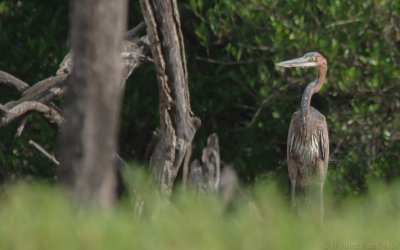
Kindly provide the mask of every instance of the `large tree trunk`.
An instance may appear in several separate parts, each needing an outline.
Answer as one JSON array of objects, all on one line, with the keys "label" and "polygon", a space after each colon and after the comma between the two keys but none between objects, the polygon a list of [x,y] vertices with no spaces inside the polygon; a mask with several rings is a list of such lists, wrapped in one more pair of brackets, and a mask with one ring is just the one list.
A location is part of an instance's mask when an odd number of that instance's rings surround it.
[{"label": "large tree trunk", "polygon": [[194,116],[191,110],[188,85],[188,80],[183,38],[180,26],[180,19],[176,0],[140,0],[142,10],[147,26],[147,32],[151,44],[158,82],[159,94],[160,122],[160,127],[156,134],[157,141],[150,159],[150,165],[153,174],[163,194],[169,195],[173,186],[176,176],[184,158],[187,154],[196,131],[200,124],[200,119]]},{"label": "large tree trunk", "polygon": [[120,90],[122,62],[121,63],[122,40],[125,29],[127,4],[126,0],[72,0],[71,26],[73,65],[69,86],[68,101],[65,111],[66,123],[62,130],[61,137],[61,181],[71,188],[79,200],[104,208],[110,208],[114,202],[116,185],[115,163],[114,153],[117,145],[116,140],[119,123],[120,95]]}]

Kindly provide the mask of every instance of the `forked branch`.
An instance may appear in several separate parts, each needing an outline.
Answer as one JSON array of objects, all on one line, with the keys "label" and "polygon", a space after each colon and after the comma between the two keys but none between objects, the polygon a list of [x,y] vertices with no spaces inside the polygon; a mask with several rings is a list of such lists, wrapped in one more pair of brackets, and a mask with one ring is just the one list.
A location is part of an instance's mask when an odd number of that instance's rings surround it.
[{"label": "forked branch", "polygon": [[0,126],[7,124],[16,119],[30,111],[36,111],[43,114],[45,117],[58,126],[60,126],[65,120],[57,110],[42,103],[38,102],[30,101],[26,101],[28,102],[23,102],[17,105],[10,109],[6,109],[2,104],[0,107],[1,112],[3,113],[0,120]]}]

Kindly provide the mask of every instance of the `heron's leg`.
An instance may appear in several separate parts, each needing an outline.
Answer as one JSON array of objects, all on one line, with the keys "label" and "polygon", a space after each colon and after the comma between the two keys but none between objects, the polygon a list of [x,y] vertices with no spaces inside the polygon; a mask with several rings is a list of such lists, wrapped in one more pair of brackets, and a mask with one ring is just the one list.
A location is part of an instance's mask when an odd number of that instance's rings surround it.
[{"label": "heron's leg", "polygon": [[291,183],[291,202],[293,207],[295,207],[295,195],[296,183],[298,172],[297,165],[295,160],[291,158],[288,158],[288,168],[289,176]]},{"label": "heron's leg", "polygon": [[324,182],[320,182],[320,208],[321,222],[323,222],[324,214],[324,194],[323,192]]},{"label": "heron's leg", "polygon": [[321,160],[321,161],[318,162],[319,173],[320,191],[320,207],[321,223],[323,222],[324,214],[324,191],[323,193],[325,178],[326,178],[327,168],[327,164],[325,164],[325,162]]},{"label": "heron's leg", "polygon": [[295,207],[295,194],[296,184],[296,180],[294,179],[295,180],[291,180],[291,201],[292,207]]}]

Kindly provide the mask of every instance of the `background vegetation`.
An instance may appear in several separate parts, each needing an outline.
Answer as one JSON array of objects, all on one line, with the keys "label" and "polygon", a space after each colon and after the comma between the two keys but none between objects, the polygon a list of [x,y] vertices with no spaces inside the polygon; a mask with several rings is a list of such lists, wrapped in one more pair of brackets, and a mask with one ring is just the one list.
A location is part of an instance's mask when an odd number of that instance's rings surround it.
[{"label": "background vegetation", "polygon": [[[327,185],[339,196],[365,192],[367,180],[373,178],[390,181],[400,175],[400,152],[400,73],[399,69],[400,47],[400,2],[392,0],[339,1],[263,0],[186,0],[179,2],[188,61],[192,109],[202,120],[202,126],[194,139],[195,149],[194,156],[198,157],[208,135],[215,131],[220,137],[222,159],[236,168],[243,182],[266,181],[276,181],[281,190],[288,187],[286,164],[286,137],[291,114],[298,108],[303,88],[316,76],[313,70],[293,70],[277,71],[274,62],[299,56],[310,51],[320,51],[328,60],[328,79],[320,94],[313,98],[313,105],[327,116],[331,141],[331,159]],[[0,69],[10,73],[32,84],[54,73],[68,49],[68,1],[33,0],[27,1],[0,0]],[[126,159],[140,162],[144,160],[144,153],[152,132],[158,124],[156,83],[152,65],[148,64],[134,73],[129,81],[124,101],[120,137],[120,148],[122,156]],[[57,131],[38,115],[32,115],[25,132],[21,138],[14,138],[16,125],[0,128],[0,176],[2,180],[21,180],[33,177],[50,181],[54,180],[54,166],[28,146],[28,140],[33,139],[52,150],[57,149]],[[137,1],[131,1],[129,27],[134,26],[143,19]],[[0,85],[0,99],[2,104],[16,94]]]},{"label": "background vegetation", "polygon": [[[16,123],[0,129],[0,249],[294,249],[364,248],[399,249],[398,233],[400,202],[400,186],[397,180],[400,173],[400,1],[392,0],[337,1],[329,0],[304,1],[296,0],[183,0],[179,2],[188,62],[192,109],[203,121],[194,140],[194,157],[198,157],[208,135],[214,131],[220,136],[221,156],[224,163],[233,165],[238,172],[243,184],[236,201],[226,205],[215,195],[200,195],[176,189],[170,201],[158,197],[144,173],[128,171],[122,175],[127,184],[127,195],[123,196],[114,212],[104,213],[89,208],[83,209],[70,202],[68,195],[54,186],[55,166],[28,145],[29,138],[35,140],[51,151],[57,151],[59,133],[39,115],[31,115],[23,137],[15,138]],[[303,88],[316,76],[313,70],[276,70],[275,62],[300,56],[309,51],[320,51],[328,60],[328,81],[312,104],[327,116],[331,141],[331,157],[325,206],[326,214],[324,225],[320,225],[318,205],[311,201],[294,211],[288,207],[288,182],[286,166],[286,138],[290,116],[298,108]],[[38,0],[0,0],[0,68],[32,84],[54,73],[68,49],[68,1]],[[121,155],[127,160],[143,163],[147,144],[158,123],[157,88],[153,66],[148,63],[135,72],[129,80],[124,100],[120,136]],[[143,20],[137,1],[130,1],[130,28]],[[0,85],[0,103],[5,103],[17,94]],[[145,201],[142,216],[137,216],[136,203]],[[37,184],[24,184],[31,179]]]}]

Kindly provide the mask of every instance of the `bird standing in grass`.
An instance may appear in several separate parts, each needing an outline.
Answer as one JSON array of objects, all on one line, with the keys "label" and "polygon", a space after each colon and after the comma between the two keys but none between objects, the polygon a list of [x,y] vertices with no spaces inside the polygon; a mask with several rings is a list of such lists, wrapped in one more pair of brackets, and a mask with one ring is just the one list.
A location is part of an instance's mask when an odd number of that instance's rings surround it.
[{"label": "bird standing in grass", "polygon": [[293,113],[289,128],[287,143],[287,156],[289,177],[291,182],[291,201],[293,206],[295,206],[295,196],[296,186],[300,187],[304,187],[317,178],[320,190],[320,201],[321,217],[323,217],[324,210],[323,189],[328,168],[329,156],[329,146],[328,129],[325,117],[317,110],[310,106],[312,96],[320,90],[325,80],[327,69],[327,61],[322,55],[316,52],[310,52],[299,58],[285,61],[278,63],[277,66],[284,67],[302,67],[300,68],[315,67],[318,69],[318,74],[316,79],[312,82],[308,84],[302,96],[300,110]]}]

